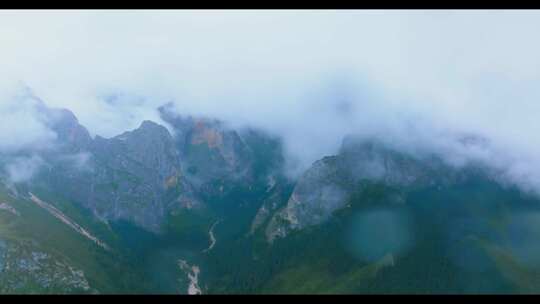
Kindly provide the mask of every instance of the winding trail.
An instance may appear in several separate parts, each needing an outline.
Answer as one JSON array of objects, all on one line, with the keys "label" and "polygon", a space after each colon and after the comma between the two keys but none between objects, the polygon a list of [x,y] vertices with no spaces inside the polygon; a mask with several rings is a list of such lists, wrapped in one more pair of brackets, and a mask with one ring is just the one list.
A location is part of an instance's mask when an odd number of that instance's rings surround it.
[{"label": "winding trail", "polygon": [[210,244],[208,248],[205,249],[201,252],[205,253],[211,250],[215,245],[216,241],[215,236],[213,232],[213,231],[215,227],[221,220],[217,220],[211,227],[209,231]]},{"label": "winding trail", "polygon": [[107,250],[111,249],[103,242],[94,236],[89,233],[88,231],[66,216],[59,210],[53,206],[43,201],[33,194],[34,193],[29,192],[30,200],[39,206],[47,211],[62,222],[70,227],[80,234],[91,240],[99,246]]}]

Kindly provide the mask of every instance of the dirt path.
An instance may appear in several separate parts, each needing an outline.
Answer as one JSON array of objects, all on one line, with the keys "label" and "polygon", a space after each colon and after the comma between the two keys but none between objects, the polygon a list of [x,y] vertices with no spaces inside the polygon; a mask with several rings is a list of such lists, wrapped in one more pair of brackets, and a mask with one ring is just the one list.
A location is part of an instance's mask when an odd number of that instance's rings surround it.
[{"label": "dirt path", "polygon": [[107,250],[110,250],[108,246],[104,243],[91,234],[86,230],[75,222],[66,216],[59,210],[53,206],[43,201],[36,196],[30,192],[30,199],[39,206],[44,209],[64,223],[82,235],[96,243],[99,246]]}]

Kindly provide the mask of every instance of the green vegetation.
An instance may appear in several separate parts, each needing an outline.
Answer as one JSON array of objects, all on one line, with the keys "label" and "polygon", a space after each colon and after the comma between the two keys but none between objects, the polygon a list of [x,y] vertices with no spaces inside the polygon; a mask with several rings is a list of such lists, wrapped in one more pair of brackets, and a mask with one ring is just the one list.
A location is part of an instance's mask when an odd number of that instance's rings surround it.
[{"label": "green vegetation", "polygon": [[[180,258],[201,268],[199,281],[204,293],[312,293],[321,294],[346,293],[533,293],[540,288],[540,270],[529,266],[513,249],[515,214],[540,212],[537,200],[511,188],[504,188],[494,182],[473,175],[461,182],[390,186],[385,182],[363,181],[356,184],[352,179],[333,177],[349,190],[346,206],[335,211],[329,219],[321,224],[294,231],[270,244],[266,241],[265,230],[271,216],[252,234],[248,233],[256,213],[268,198],[275,194],[278,206],[283,207],[294,188],[282,177],[276,176],[278,186],[269,191],[266,177],[273,167],[269,163],[280,164],[280,159],[262,163],[267,156],[263,148],[255,153],[254,183],[235,182],[224,178],[217,178],[208,183],[208,189],[221,189],[218,194],[209,191],[202,194],[204,208],[178,209],[166,215],[162,234],[152,233],[127,221],[105,222],[98,219],[79,202],[73,201],[36,184],[31,191],[112,247],[110,251],[104,250],[32,202],[23,198],[15,199],[8,195],[6,189],[0,186],[0,202],[6,202],[16,207],[20,217],[0,209],[0,240],[17,245],[22,257],[34,252],[47,252],[53,260],[81,270],[90,286],[101,293],[185,293],[187,289],[187,276],[176,264]],[[396,252],[387,251],[371,260],[361,256],[351,246],[351,230],[358,216],[377,210],[386,210],[410,215],[410,231],[414,237],[407,248]],[[73,289],[60,285],[45,289],[28,276],[27,284],[16,290],[23,292],[90,292],[74,285]],[[43,272],[69,274],[65,269],[48,261]],[[209,229],[219,221],[213,233],[217,242],[211,251],[203,251],[209,247]],[[341,165],[336,157],[330,157],[323,160],[335,166]],[[171,189],[168,197],[173,201],[179,189]],[[0,272],[0,282],[8,282],[10,277]],[[111,182],[106,189],[118,189],[118,183]],[[211,153],[201,145],[197,153]],[[29,190],[21,185],[21,194]]]},{"label": "green vegetation", "polygon": [[[56,256],[73,267],[82,270],[90,285],[101,293],[122,292],[131,293],[144,290],[141,279],[130,265],[126,264],[120,257],[111,252],[107,252],[66,225],[32,202],[25,199],[15,199],[9,196],[4,188],[0,192],[0,201],[11,203],[21,216],[14,216],[10,214],[0,213],[0,238],[23,245],[29,242],[38,250]],[[61,293],[65,291],[52,289],[48,292]],[[70,216],[74,215],[73,211]]]}]

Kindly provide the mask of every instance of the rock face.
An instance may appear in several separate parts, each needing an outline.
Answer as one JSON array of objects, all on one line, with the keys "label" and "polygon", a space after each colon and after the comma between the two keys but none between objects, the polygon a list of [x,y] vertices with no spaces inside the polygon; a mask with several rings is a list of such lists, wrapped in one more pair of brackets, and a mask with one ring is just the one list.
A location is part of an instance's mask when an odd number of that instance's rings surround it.
[{"label": "rock face", "polygon": [[314,163],[312,167],[305,172],[296,185],[292,194],[285,207],[278,211],[273,217],[266,230],[267,239],[270,241],[277,237],[284,237],[291,229],[301,229],[306,226],[317,224],[323,221],[330,216],[332,211],[340,208],[346,203],[348,190],[345,179],[339,173],[339,169],[336,163],[338,159],[334,157],[328,157]]},{"label": "rock face", "polygon": [[376,181],[395,187],[413,187],[437,183],[451,183],[461,176],[434,157],[418,159],[396,151],[376,141],[360,141],[352,137],[346,138],[338,155],[326,157],[314,163],[297,182],[290,197],[282,187],[286,183],[281,180],[276,184],[276,177],[280,176],[283,162],[281,152],[268,136],[254,131],[237,132],[222,122],[213,119],[178,115],[169,105],[158,108],[162,119],[172,127],[172,135],[166,127],[146,120],[136,129],[111,138],[97,136],[93,140],[71,111],[46,108],[43,103],[37,103],[47,118],[47,123],[57,135],[57,148],[44,154],[47,169],[40,172],[36,183],[62,195],[88,209],[97,217],[106,221],[126,220],[153,232],[159,232],[168,215],[184,208],[204,208],[208,198],[225,197],[230,189],[240,185],[246,188],[267,184],[267,194],[252,222],[250,234],[264,226],[266,236],[269,241],[285,236],[291,231],[322,223],[335,211],[346,206],[352,193],[361,190],[365,181]]},{"label": "rock face", "polygon": [[276,238],[284,237],[292,230],[297,230],[324,222],[331,216],[333,212],[346,206],[353,192],[362,190],[364,181],[373,181],[396,187],[418,187],[425,185],[438,183],[443,184],[451,183],[464,176],[448,167],[440,160],[434,157],[430,158],[418,159],[394,151],[377,142],[369,141],[357,141],[352,138],[346,138],[338,155],[327,157],[315,162],[299,179],[286,205],[274,214],[266,229],[267,240],[271,242]]},{"label": "rock face", "polygon": [[45,176],[43,180],[57,190],[90,210],[99,218],[106,220],[127,220],[154,232],[159,232],[162,223],[168,212],[174,208],[193,207],[200,204],[195,196],[193,188],[183,177],[179,156],[172,137],[166,128],[150,121],[144,121],[137,130],[130,131],[109,139],[97,136],[88,146],[79,146],[80,150],[89,154],[83,168],[76,168],[54,161],[53,169],[43,173]]},{"label": "rock face", "polygon": [[221,195],[223,184],[234,182],[248,182],[252,180],[253,174],[252,168],[253,164],[253,157],[251,149],[235,130],[230,129],[221,122],[216,120],[205,118],[184,117],[177,115],[170,109],[163,106],[160,110],[163,119],[173,126],[175,133],[175,144],[180,156],[180,161],[187,179],[196,187],[211,195]]},{"label": "rock face", "polygon": [[[168,215],[184,208],[204,208],[203,198],[223,196],[234,185],[251,185],[255,175],[253,150],[238,133],[219,121],[205,118],[181,117],[163,107],[159,109],[163,118],[172,127],[173,135],[166,127],[146,120],[136,129],[111,138],[96,136],[94,140],[69,110],[47,108],[43,103],[38,103],[41,112],[45,115],[48,126],[58,135],[53,149],[42,153],[44,167],[34,179],[34,184],[60,194],[89,210],[98,218],[107,221],[126,220],[153,232],[159,232]],[[262,136],[251,132],[250,138]]]},{"label": "rock face", "polygon": [[163,220],[171,210],[179,208],[192,208],[200,205],[192,185],[184,178],[179,155],[174,139],[165,127],[149,121],[143,121],[139,128],[108,139],[98,136],[94,140],[70,110],[50,108],[35,97],[34,105],[46,124],[57,136],[50,149],[39,152],[43,164],[30,183],[59,194],[91,211],[94,215],[103,220],[127,220],[151,231],[159,232]]},{"label": "rock face", "polygon": [[71,111],[64,109],[55,109],[50,111],[50,114],[53,118],[51,123],[51,127],[56,133],[58,137],[58,142],[63,145],[64,148],[71,152],[78,152],[89,148],[92,142],[92,138],[86,128],[79,124],[78,120]]},{"label": "rock face", "polygon": [[191,190],[182,178],[178,154],[175,149],[172,138],[166,128],[145,120],[138,129],[124,133],[111,139],[97,137],[92,145],[93,163],[93,172],[90,183],[87,207],[94,208],[101,217],[113,219],[123,219],[130,220],[152,230],[157,231],[169,205],[177,198],[181,193],[188,197]]},{"label": "rock face", "polygon": [[56,133],[57,138],[55,144],[56,148],[63,152],[77,152],[88,148],[92,142],[92,139],[89,133],[85,127],[81,125],[76,117],[70,110],[58,108],[50,108],[41,100],[30,93],[29,98],[33,100],[36,111],[40,113],[46,126]]},{"label": "rock face", "polygon": [[261,206],[258,210],[252,222],[249,234],[253,234],[258,229],[264,225],[278,209],[282,207],[286,201],[284,198],[286,191],[280,184],[276,185],[276,182],[273,176],[270,176],[267,190],[268,196],[263,202]]}]

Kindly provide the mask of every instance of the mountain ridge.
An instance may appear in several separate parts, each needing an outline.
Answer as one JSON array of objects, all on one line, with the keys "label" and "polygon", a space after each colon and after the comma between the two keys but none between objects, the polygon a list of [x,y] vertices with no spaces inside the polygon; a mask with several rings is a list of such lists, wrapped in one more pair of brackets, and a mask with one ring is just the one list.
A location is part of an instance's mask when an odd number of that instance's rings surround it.
[{"label": "mountain ridge", "polygon": [[[40,166],[29,179],[13,182],[5,172],[0,179],[0,282],[8,282],[2,292],[49,291],[95,293],[134,292],[193,293],[194,279],[198,293],[288,293],[451,292],[535,292],[540,284],[535,278],[540,272],[529,252],[537,252],[535,248],[523,249],[523,240],[515,237],[515,231],[525,232],[523,239],[532,244],[540,234],[531,221],[540,210],[539,197],[525,194],[517,188],[502,186],[496,175],[479,161],[455,165],[436,154],[401,151],[393,145],[375,138],[345,137],[338,153],[316,160],[296,181],[285,175],[285,158],[281,141],[257,129],[235,130],[215,119],[177,115],[172,109],[160,108],[161,117],[168,127],[146,119],[136,128],[109,138],[90,135],[69,110],[47,109],[41,104],[41,111],[50,115],[46,120],[57,136],[51,149],[23,152],[19,155],[2,155],[0,162],[9,163],[15,156],[22,163],[36,161]],[[490,145],[486,140],[468,136],[459,141],[462,145]],[[2,272],[4,265],[21,264],[31,267],[15,267],[16,272]],[[25,277],[25,283],[17,284],[15,276]],[[50,281],[61,280],[61,284],[51,285]],[[417,267],[417,263],[426,263],[426,267]]]}]

